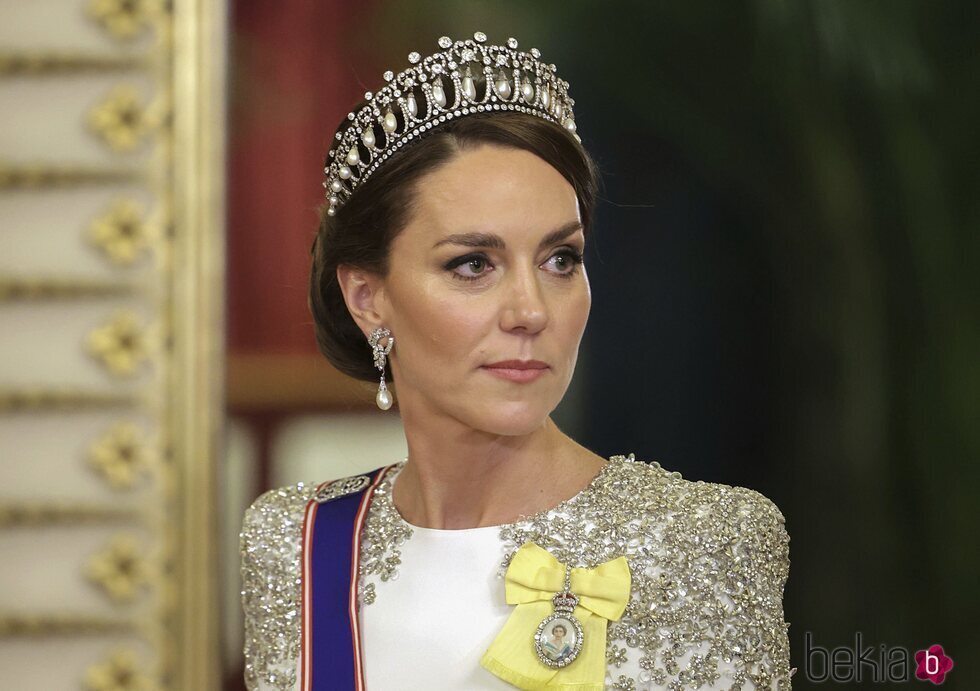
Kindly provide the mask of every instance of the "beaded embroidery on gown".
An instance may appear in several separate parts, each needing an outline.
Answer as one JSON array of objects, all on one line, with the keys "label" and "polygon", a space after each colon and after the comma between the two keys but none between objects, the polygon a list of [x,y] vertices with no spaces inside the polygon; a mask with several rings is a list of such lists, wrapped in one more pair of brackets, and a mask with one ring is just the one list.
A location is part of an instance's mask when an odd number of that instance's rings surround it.
[{"label": "beaded embroidery on gown", "polygon": [[[590,568],[624,554],[628,560],[633,580],[629,603],[622,619],[608,624],[606,688],[615,690],[754,689],[790,690],[789,644],[782,599],[789,568],[789,540],[783,515],[772,501],[752,489],[685,479],[655,462],[644,463],[630,456],[612,456],[586,488],[552,509],[499,527],[499,552],[496,570],[503,599],[503,574],[519,546],[530,540],[552,553],[560,562]],[[267,491],[245,513],[241,542],[245,637],[245,682],[250,691],[294,691],[299,686],[301,533],[304,509],[319,483],[303,483]],[[395,577],[414,566],[401,560],[414,529],[401,518],[391,500],[391,488],[404,462],[395,465],[378,487],[363,528],[358,600],[362,611],[380,601]]]}]

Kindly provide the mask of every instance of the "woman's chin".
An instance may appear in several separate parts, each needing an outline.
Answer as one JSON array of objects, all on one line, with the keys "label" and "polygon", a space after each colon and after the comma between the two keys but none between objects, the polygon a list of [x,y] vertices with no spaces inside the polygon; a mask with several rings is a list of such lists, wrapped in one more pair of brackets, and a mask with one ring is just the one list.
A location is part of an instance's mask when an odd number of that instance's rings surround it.
[{"label": "woman's chin", "polygon": [[479,410],[472,411],[472,425],[488,432],[503,436],[520,436],[529,434],[541,428],[544,424],[554,406],[550,408],[542,405],[530,405],[525,402],[516,403],[510,402],[491,407],[487,406]]}]

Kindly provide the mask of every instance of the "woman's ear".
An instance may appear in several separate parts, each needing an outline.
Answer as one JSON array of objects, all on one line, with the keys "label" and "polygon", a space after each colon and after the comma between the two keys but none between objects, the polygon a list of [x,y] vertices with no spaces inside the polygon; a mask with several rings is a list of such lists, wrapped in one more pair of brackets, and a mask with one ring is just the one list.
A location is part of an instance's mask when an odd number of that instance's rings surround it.
[{"label": "woman's ear", "polygon": [[375,329],[385,325],[383,302],[384,304],[384,285],[382,279],[376,275],[361,269],[342,264],[337,267],[337,281],[348,309],[353,318],[366,337]]}]

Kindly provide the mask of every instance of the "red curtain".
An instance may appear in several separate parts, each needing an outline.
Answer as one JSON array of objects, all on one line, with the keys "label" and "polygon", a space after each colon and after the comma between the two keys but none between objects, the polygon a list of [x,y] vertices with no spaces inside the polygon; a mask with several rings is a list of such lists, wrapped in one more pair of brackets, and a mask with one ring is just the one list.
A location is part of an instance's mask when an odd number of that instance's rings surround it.
[{"label": "red curtain", "polygon": [[381,73],[372,66],[355,64],[358,55],[369,55],[347,36],[361,36],[371,3],[342,0],[292,0],[272,3],[240,0],[232,5],[229,88],[228,192],[228,281],[227,290],[229,355],[317,354],[307,303],[309,252],[317,222],[316,209],[323,199],[322,168],[333,130],[365,90],[357,76]]}]

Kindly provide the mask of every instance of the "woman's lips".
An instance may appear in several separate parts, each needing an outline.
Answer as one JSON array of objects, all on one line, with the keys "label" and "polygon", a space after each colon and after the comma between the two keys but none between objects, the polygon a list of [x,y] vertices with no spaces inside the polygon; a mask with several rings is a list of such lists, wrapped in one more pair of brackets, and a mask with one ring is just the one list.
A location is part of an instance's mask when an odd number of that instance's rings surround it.
[{"label": "woman's lips", "polygon": [[545,363],[533,362],[526,363],[509,361],[481,367],[492,375],[511,381],[523,383],[532,381],[540,377],[547,371],[548,367]]}]

